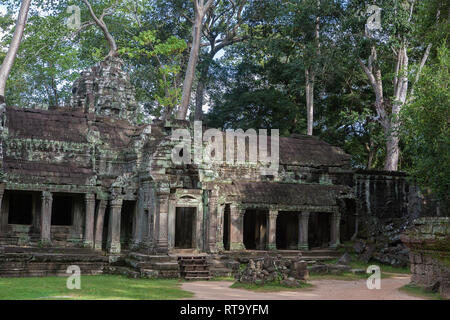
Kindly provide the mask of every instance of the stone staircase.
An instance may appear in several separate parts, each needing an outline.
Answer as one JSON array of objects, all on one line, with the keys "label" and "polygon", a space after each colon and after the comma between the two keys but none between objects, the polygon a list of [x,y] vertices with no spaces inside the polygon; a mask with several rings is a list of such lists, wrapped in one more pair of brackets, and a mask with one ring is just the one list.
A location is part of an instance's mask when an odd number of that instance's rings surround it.
[{"label": "stone staircase", "polygon": [[102,274],[109,261],[107,256],[90,249],[80,248],[30,248],[9,246],[11,247],[4,247],[0,255],[0,277],[28,277],[51,276],[70,276],[66,272],[68,267],[72,265],[76,265],[80,267],[81,275],[95,275]]},{"label": "stone staircase", "polygon": [[178,256],[178,262],[180,266],[180,277],[187,280],[208,280],[211,278],[209,268],[208,257],[205,255],[189,255],[187,256]]},{"label": "stone staircase", "polygon": [[208,258],[209,268],[210,272],[210,276],[215,277],[234,277],[239,274],[240,263],[234,259],[230,259],[227,255],[215,254],[211,254]]},{"label": "stone staircase", "polygon": [[[137,277],[150,278],[179,278],[179,265],[176,257],[167,255],[148,255],[140,253],[130,252],[124,261],[126,269],[127,267],[131,273],[127,276]],[[124,274],[125,270],[118,268],[119,273],[120,272]]]}]

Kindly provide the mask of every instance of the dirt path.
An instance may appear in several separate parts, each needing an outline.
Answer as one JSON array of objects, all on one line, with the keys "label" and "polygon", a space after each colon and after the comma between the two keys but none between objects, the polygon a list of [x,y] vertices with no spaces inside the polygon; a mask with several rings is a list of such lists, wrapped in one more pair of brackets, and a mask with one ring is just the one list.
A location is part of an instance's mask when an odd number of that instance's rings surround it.
[{"label": "dirt path", "polygon": [[381,289],[377,290],[375,289],[371,290],[367,289],[365,280],[345,281],[347,280],[313,280],[309,282],[315,287],[294,291],[266,292],[257,292],[246,290],[228,288],[233,283],[229,281],[204,281],[183,283],[182,289],[195,293],[194,299],[205,300],[203,299],[224,300],[419,300],[422,298],[413,297],[397,289],[410,282],[410,276],[394,276],[381,281]]}]

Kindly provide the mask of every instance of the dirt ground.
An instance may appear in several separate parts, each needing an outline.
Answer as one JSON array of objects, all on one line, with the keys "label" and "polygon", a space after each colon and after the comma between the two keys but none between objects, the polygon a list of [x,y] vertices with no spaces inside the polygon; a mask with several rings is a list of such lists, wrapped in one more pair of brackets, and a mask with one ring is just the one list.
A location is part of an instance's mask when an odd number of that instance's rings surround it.
[{"label": "dirt ground", "polygon": [[182,289],[192,292],[196,295],[191,299],[206,300],[421,300],[422,298],[412,296],[397,290],[410,282],[410,277],[401,275],[381,280],[381,289],[368,290],[365,280],[313,280],[309,282],[315,287],[293,291],[265,292],[258,292],[241,289],[228,288],[234,282],[226,281],[204,281],[183,283]]}]

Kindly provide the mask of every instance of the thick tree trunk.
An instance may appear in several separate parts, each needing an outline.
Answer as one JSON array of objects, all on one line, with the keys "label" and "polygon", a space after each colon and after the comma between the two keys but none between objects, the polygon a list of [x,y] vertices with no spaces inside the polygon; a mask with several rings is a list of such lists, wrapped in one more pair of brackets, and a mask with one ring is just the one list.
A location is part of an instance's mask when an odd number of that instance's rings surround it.
[{"label": "thick tree trunk", "polygon": [[196,121],[201,121],[203,117],[203,109],[204,100],[205,84],[204,77],[200,78],[197,85],[196,96],[196,103],[194,119]]},{"label": "thick tree trunk", "polygon": [[202,21],[203,16],[197,16],[193,28],[193,41],[187,68],[185,77],[183,85],[182,98],[181,102],[180,107],[177,114],[177,118],[182,120],[186,118],[189,106],[190,99],[195,73],[196,66],[198,61],[201,36]]},{"label": "thick tree trunk", "polygon": [[386,139],[386,154],[385,161],[384,170],[389,171],[397,171],[398,169],[399,153],[399,139],[398,134],[394,131],[396,130],[389,130],[389,132],[385,131]]},{"label": "thick tree trunk", "polygon": [[21,6],[19,14],[16,23],[14,34],[9,48],[6,56],[1,66],[0,71],[0,104],[5,102],[5,94],[6,82],[12,67],[18,51],[20,43],[22,39],[27,19],[29,8],[30,8],[31,0],[23,0]]}]

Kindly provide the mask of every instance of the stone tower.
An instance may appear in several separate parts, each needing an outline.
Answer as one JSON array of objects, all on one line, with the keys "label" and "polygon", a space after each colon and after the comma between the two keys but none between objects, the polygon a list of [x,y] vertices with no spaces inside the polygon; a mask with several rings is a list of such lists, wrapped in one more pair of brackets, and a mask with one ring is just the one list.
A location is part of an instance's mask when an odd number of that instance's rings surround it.
[{"label": "stone tower", "polygon": [[123,61],[118,57],[113,57],[109,56],[104,60],[88,70],[82,72],[80,78],[75,81],[72,88],[71,107],[82,109],[85,113],[89,113],[121,119],[126,119],[133,123],[135,122],[138,105],[135,99],[135,91],[134,87],[131,83],[128,75],[123,69]]}]

